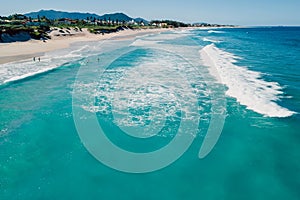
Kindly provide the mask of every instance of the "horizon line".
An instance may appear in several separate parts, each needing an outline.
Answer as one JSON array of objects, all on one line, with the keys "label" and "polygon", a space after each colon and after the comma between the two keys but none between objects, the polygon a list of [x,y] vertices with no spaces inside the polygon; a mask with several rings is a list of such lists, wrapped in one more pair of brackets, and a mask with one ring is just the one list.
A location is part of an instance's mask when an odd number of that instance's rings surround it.
[{"label": "horizon line", "polygon": [[223,24],[225,23],[206,22],[187,22],[183,20],[169,19],[168,18],[162,19],[157,19],[159,18],[153,19],[145,19],[145,18],[141,16],[137,17],[131,17],[131,15],[126,13],[125,11],[113,11],[101,14],[100,13],[85,11],[75,11],[60,9],[62,10],[57,10],[53,8],[47,8],[49,9],[42,8],[41,9],[33,11],[27,11],[23,13],[20,13],[16,12],[8,15],[4,15],[0,14],[0,16],[5,17],[16,14],[20,14],[24,15],[30,13],[44,11],[51,11],[62,12],[73,13],[92,14],[99,15],[99,16],[107,14],[124,14],[133,19],[140,18],[142,18],[147,21],[162,20],[169,20],[181,22],[188,24],[205,23],[210,24],[227,25],[231,25],[245,27],[249,28],[262,27],[300,27],[300,24],[255,24],[245,25],[247,24],[239,24],[229,23]]}]

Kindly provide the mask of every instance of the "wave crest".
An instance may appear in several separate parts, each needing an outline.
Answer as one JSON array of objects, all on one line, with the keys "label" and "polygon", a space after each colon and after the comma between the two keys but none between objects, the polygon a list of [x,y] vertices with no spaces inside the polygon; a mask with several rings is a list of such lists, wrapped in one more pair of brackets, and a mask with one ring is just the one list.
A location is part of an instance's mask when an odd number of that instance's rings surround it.
[{"label": "wave crest", "polygon": [[210,67],[210,72],[220,83],[225,84],[228,88],[226,95],[235,98],[240,104],[245,106],[249,109],[265,116],[272,117],[288,117],[294,114],[294,112],[282,107],[275,102],[279,100],[282,93],[282,87],[276,82],[268,82],[262,79],[261,73],[249,70],[249,69],[235,65],[237,61],[238,57],[233,54],[229,53],[218,48],[213,44],[211,44],[204,47],[200,52],[201,57],[204,65]]}]

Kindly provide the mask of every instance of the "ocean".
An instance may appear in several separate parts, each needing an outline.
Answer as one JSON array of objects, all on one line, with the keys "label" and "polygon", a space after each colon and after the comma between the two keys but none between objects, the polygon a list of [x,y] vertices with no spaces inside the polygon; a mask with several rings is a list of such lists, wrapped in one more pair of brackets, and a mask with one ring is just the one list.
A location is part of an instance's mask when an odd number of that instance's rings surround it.
[{"label": "ocean", "polygon": [[229,199],[283,199],[296,200],[300,198],[300,64],[300,27],[252,27],[248,28],[190,29],[174,30],[126,39],[118,37],[111,40],[73,44],[70,48],[47,53],[38,62],[31,59],[0,65],[0,199],[173,199]]}]

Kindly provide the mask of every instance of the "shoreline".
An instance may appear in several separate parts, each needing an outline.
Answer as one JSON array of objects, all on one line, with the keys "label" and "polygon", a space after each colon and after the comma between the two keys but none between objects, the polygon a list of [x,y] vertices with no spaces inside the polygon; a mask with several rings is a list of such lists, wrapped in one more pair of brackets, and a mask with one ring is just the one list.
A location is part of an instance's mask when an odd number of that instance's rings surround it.
[{"label": "shoreline", "polygon": [[45,54],[42,52],[37,52],[39,53],[27,54],[23,54],[10,56],[6,56],[4,57],[0,56],[0,65],[3,64],[7,63],[20,61],[28,59],[35,57],[41,57]]},{"label": "shoreline", "polygon": [[50,52],[57,50],[65,49],[71,46],[72,44],[80,42],[89,42],[105,40],[114,38],[117,40],[126,39],[142,35],[148,35],[146,34],[165,32],[171,29],[152,29],[130,30],[125,30],[114,33],[107,34],[103,35],[89,33],[86,29],[80,35],[66,36],[52,36],[52,39],[46,41],[46,42],[35,40],[31,40],[23,42],[4,43],[0,43],[0,65],[7,63],[20,61],[28,59],[35,57],[42,57],[45,53]]}]

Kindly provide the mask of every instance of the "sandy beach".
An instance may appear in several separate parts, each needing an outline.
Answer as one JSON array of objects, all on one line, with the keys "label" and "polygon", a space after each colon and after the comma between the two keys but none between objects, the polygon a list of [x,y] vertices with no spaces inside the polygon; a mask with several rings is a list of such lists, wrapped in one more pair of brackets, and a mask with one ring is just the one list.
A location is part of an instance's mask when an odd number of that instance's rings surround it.
[{"label": "sandy beach", "polygon": [[116,37],[119,39],[126,39],[131,37],[135,37],[139,35],[143,35],[151,33],[156,33],[169,30],[167,29],[155,29],[133,30],[125,30],[114,33],[107,34],[103,35],[97,34],[93,34],[89,33],[87,29],[83,29],[80,33],[69,36],[56,36],[52,32],[50,35],[52,39],[45,41],[45,42],[37,40],[32,40],[24,42],[0,43],[0,64],[8,63],[9,62],[18,61],[30,58],[42,56],[44,53],[60,49],[68,48],[72,44],[78,42],[93,41],[97,41],[109,39]]}]

